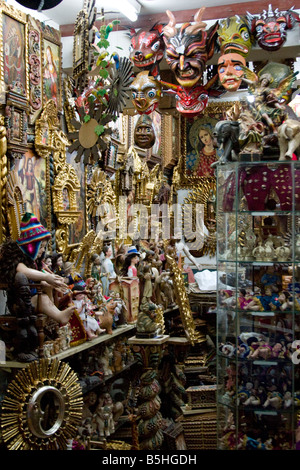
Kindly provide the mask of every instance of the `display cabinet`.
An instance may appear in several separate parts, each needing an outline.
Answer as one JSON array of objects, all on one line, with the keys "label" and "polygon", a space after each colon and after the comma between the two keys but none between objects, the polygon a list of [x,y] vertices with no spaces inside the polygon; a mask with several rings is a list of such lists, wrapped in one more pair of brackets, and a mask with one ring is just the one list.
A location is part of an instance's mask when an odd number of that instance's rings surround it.
[{"label": "display cabinet", "polygon": [[300,333],[300,161],[270,161],[254,162],[233,162],[220,165],[217,170],[217,254],[218,276],[217,321],[217,398],[218,420],[218,448],[223,449],[295,449],[295,432],[298,420],[300,392],[298,346]]}]

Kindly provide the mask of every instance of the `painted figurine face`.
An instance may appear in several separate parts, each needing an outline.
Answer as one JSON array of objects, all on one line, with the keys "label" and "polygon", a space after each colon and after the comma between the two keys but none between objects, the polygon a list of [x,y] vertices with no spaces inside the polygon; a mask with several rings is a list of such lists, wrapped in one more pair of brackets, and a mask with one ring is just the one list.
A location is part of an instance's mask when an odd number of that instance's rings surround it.
[{"label": "painted figurine face", "polygon": [[142,115],[138,120],[135,128],[134,137],[134,141],[137,146],[144,149],[149,149],[154,145],[155,141],[155,134],[153,125],[150,117],[146,115]]},{"label": "painted figurine face", "polygon": [[218,37],[217,41],[220,48],[221,54],[234,53],[241,54],[244,58],[248,55],[251,50],[254,39],[250,32],[249,27],[245,18],[244,18],[237,15],[220,21],[217,33],[218,33]]},{"label": "painted figurine face", "polygon": [[161,86],[159,82],[153,77],[148,75],[148,71],[144,71],[139,73],[130,86],[132,94],[132,101],[135,108],[139,114],[149,114],[154,111],[157,107],[159,103],[161,96]]},{"label": "painted figurine face", "polygon": [[198,11],[194,17],[195,24],[188,23],[184,23],[177,32],[175,16],[169,11],[166,12],[170,20],[168,25],[163,28],[164,40],[166,44],[166,60],[170,68],[174,74],[177,81],[182,87],[191,88],[195,86],[202,77],[207,62],[212,56],[214,52],[214,45],[218,23],[212,26],[209,30],[205,31],[206,23],[203,23],[201,19],[205,8],[203,7]]},{"label": "painted figurine face", "polygon": [[151,69],[162,60],[164,55],[165,45],[162,36],[162,25],[157,25],[148,32],[146,31],[139,31],[131,30],[131,38],[130,55],[130,59],[134,65],[140,69],[147,70]]},{"label": "painted figurine face", "polygon": [[291,9],[281,13],[278,8],[273,11],[270,4],[267,12],[265,9],[260,15],[256,16],[248,15],[248,19],[258,44],[263,49],[269,51],[274,51],[279,50],[286,40],[287,36],[287,30],[292,28],[294,26],[296,17]]},{"label": "painted figurine face", "polygon": [[232,53],[221,55],[218,60],[218,73],[220,81],[223,87],[228,91],[232,92],[238,90],[242,80],[243,72],[241,65],[246,66],[246,61],[241,55]]}]

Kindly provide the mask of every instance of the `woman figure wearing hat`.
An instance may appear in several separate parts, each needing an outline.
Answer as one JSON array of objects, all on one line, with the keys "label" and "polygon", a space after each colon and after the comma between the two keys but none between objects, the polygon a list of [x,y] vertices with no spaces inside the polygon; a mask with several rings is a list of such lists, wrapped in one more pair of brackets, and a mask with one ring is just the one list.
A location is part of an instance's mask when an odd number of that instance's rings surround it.
[{"label": "woman figure wearing hat", "polygon": [[41,271],[42,265],[42,261],[48,241],[52,236],[40,223],[34,215],[35,214],[27,213],[23,217],[20,226],[20,237],[15,241],[8,241],[1,246],[0,251],[0,280],[4,283],[8,283],[8,307],[12,308],[16,301],[16,287],[25,286],[30,286],[30,283],[36,283],[40,282],[45,289],[43,293],[38,297],[35,290],[30,290],[31,298],[31,305],[36,311],[39,299],[39,309],[51,318],[63,324],[67,324],[74,310],[74,306],[71,306],[62,311],[58,309],[45,292],[49,288],[58,290],[62,292],[66,290],[66,285],[61,277],[52,273]]},{"label": "woman figure wearing hat", "polygon": [[136,266],[139,262],[140,258],[140,254],[134,245],[128,248],[127,254],[125,260],[123,271],[123,275],[131,278],[136,277],[137,277],[137,268]]},{"label": "woman figure wearing hat", "polygon": [[103,247],[103,251],[105,258],[103,262],[102,263],[101,282],[103,287],[103,294],[104,296],[108,296],[109,290],[109,286],[110,284],[117,276],[114,269],[114,266],[111,260],[112,252],[111,246],[105,246]]}]

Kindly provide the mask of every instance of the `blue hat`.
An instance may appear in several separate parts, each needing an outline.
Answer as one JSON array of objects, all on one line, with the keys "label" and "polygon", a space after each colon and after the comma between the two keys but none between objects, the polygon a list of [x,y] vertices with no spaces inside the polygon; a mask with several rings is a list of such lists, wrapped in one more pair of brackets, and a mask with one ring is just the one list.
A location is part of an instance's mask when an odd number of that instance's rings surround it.
[{"label": "blue hat", "polygon": [[131,246],[128,248],[127,255],[129,255],[133,254],[140,255],[140,252],[138,252],[135,246]]}]

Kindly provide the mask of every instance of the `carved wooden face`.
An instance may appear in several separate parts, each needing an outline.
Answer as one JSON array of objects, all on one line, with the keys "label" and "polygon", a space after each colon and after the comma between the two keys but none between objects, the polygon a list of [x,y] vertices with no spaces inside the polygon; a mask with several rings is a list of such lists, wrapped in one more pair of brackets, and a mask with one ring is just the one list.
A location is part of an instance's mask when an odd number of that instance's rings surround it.
[{"label": "carved wooden face", "polygon": [[153,77],[148,75],[148,71],[140,72],[130,86],[132,94],[132,101],[135,108],[139,114],[149,114],[154,111],[157,107],[159,103],[161,96],[161,86],[159,82]]},{"label": "carved wooden face", "polygon": [[223,87],[228,91],[232,92],[238,90],[242,80],[243,71],[240,64],[246,66],[246,61],[241,55],[232,53],[221,55],[218,60],[218,73],[220,81]]},{"label": "carved wooden face", "polygon": [[155,141],[155,134],[153,124],[151,119],[147,115],[142,115],[139,119],[136,125],[134,133],[134,141],[137,146],[144,149],[149,149],[154,145]]}]

